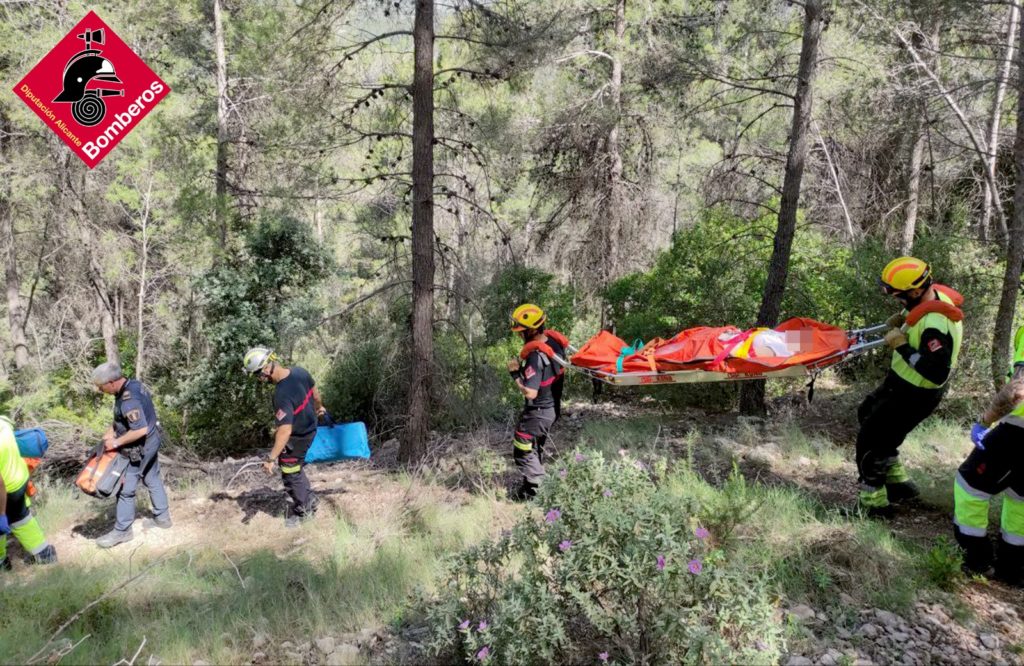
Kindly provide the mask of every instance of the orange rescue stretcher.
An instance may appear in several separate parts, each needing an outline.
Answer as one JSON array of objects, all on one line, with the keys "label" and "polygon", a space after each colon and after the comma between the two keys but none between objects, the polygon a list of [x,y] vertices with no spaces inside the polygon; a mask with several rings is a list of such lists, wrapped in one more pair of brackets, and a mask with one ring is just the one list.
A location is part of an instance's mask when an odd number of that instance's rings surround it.
[{"label": "orange rescue stretcher", "polygon": [[604,383],[625,386],[733,381],[779,377],[814,377],[825,369],[884,344],[885,324],[848,331],[807,318],[792,318],[773,328],[740,329],[733,327],[698,327],[684,330],[670,339],[656,338],[644,344],[638,340],[631,345],[606,330],[598,333],[577,350],[571,350],[570,366]]}]

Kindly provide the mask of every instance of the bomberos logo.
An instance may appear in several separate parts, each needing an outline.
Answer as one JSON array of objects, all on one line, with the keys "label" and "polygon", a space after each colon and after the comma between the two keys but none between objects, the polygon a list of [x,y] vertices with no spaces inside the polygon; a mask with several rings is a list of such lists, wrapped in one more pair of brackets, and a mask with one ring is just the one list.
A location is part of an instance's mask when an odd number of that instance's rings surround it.
[{"label": "bomberos logo", "polygon": [[124,138],[169,92],[169,87],[93,12],[89,12],[14,88],[14,92],[91,168],[99,164],[120,140]]}]

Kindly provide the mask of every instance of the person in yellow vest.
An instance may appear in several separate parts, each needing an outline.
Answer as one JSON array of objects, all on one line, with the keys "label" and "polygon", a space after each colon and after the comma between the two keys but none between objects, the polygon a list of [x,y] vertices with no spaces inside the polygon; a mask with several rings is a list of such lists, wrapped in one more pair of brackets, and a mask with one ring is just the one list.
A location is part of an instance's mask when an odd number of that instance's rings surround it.
[{"label": "person in yellow vest", "polygon": [[900,257],[890,262],[882,271],[881,280],[882,289],[902,304],[903,310],[886,321],[891,327],[884,340],[893,350],[890,368],[881,386],[867,396],[858,409],[859,430],[856,443],[856,459],[859,476],[858,508],[861,512],[873,517],[890,517],[894,511],[892,504],[916,498],[919,494],[898,457],[898,450],[907,435],[935,410],[943,396],[946,384],[959,356],[963,333],[962,296],[951,288],[935,283],[928,263],[913,257]]},{"label": "person in yellow vest", "polygon": [[13,533],[25,551],[32,556],[33,563],[44,564],[57,562],[56,550],[48,543],[44,534],[30,510],[31,501],[28,496],[29,470],[26,461],[22,458],[15,438],[12,424],[5,418],[0,418],[0,570],[11,570],[12,566],[7,554],[7,535]]},{"label": "person in yellow vest", "polygon": [[[972,428],[971,435],[975,448],[958,469],[954,485],[954,535],[964,554],[964,568],[970,573],[992,575],[1012,585],[1024,586],[1024,325],[1017,330],[1014,339],[1014,353],[1008,382],[997,394]],[[987,535],[990,500],[1000,492],[1004,493],[1001,517],[1001,536],[994,571],[992,567],[992,547]]]}]

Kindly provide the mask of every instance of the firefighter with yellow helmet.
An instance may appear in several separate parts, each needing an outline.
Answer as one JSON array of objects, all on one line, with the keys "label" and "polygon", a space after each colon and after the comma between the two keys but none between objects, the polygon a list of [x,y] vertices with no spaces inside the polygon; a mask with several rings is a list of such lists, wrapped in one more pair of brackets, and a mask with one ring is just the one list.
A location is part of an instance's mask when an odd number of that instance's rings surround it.
[{"label": "firefighter with yellow helmet", "polygon": [[[975,448],[959,468],[954,482],[954,535],[964,554],[964,568],[971,573],[994,576],[1012,585],[1024,586],[1024,325],[1016,331],[1009,381],[995,396],[972,428],[971,435]],[[994,571],[992,547],[987,535],[990,499],[1004,492],[1000,522],[1001,533]]]},{"label": "firefighter with yellow helmet", "polygon": [[882,270],[881,283],[883,291],[897,300],[904,308],[887,321],[891,329],[884,338],[893,351],[890,368],[882,384],[865,399],[858,409],[859,430],[855,447],[860,486],[858,504],[860,510],[870,516],[887,517],[893,514],[892,504],[916,498],[919,494],[898,457],[898,449],[907,435],[936,409],[944,394],[946,384],[959,356],[963,333],[962,296],[954,290],[934,281],[929,264],[917,258],[904,256],[893,260]]},{"label": "firefighter with yellow helmet", "polygon": [[545,328],[546,316],[541,308],[533,304],[523,304],[512,312],[512,330],[520,334],[525,342],[518,358],[508,361],[508,370],[519,391],[524,395],[525,403],[514,433],[513,444],[513,459],[523,478],[521,485],[514,495],[515,499],[525,499],[533,496],[545,472],[542,462],[543,449],[550,429],[560,413],[561,389],[564,373],[563,366],[569,341],[559,332]]}]

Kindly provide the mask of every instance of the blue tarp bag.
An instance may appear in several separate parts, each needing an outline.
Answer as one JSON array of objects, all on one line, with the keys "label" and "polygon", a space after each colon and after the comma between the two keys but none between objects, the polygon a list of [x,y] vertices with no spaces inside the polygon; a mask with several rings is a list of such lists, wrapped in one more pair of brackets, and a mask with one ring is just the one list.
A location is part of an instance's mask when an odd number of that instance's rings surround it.
[{"label": "blue tarp bag", "polygon": [[43,458],[48,448],[48,440],[43,430],[39,428],[30,428],[32,429],[15,430],[14,433],[20,454],[23,458]]},{"label": "blue tarp bag", "polygon": [[309,464],[356,459],[368,459],[370,455],[367,430],[364,423],[358,422],[337,424],[327,414],[324,418],[325,425],[319,426],[305,457],[305,462]]}]

